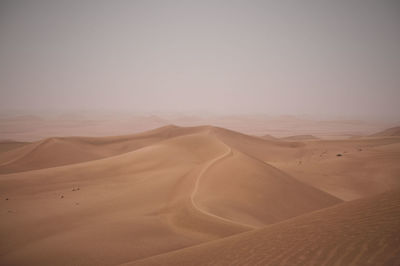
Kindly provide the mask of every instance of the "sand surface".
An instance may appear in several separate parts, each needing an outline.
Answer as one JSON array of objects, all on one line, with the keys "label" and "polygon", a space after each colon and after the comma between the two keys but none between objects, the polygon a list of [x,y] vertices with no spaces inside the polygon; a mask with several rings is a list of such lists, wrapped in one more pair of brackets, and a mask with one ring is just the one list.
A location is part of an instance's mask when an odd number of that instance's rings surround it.
[{"label": "sand surface", "polygon": [[260,229],[244,233],[192,247],[187,248],[122,265],[246,265],[399,265],[400,261],[400,191],[396,190],[381,194],[377,196],[340,204],[336,206],[307,214]]},{"label": "sand surface", "polygon": [[395,265],[399,262],[400,196],[400,137],[385,134],[341,140],[327,140],[302,135],[287,139],[249,135],[214,126],[181,127],[170,125],[145,132],[112,137],[52,137],[28,143],[9,141],[0,142],[0,265],[117,265],[126,263],[136,265],[323,265],[366,265]]}]

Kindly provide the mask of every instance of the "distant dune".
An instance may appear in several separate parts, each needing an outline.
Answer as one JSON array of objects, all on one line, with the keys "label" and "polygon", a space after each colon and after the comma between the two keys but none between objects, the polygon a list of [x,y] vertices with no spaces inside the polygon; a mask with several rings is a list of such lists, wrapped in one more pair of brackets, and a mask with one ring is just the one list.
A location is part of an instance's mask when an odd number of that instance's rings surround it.
[{"label": "distant dune", "polygon": [[6,153],[0,154],[0,173],[9,173],[46,168],[53,167],[99,159],[124,153],[138,149],[158,142],[163,140],[196,131],[196,128],[190,129],[180,129],[175,126],[171,125],[142,133],[131,135],[111,137],[65,137],[49,138],[39,141],[27,144],[18,149],[14,149]]},{"label": "distant dune", "polygon": [[275,137],[310,134],[319,138],[329,139],[336,138],[347,138],[352,135],[366,136],[388,127],[388,123],[382,122],[347,120],[316,120],[308,117],[290,116],[248,115],[226,115],[169,113],[147,114],[117,113],[87,112],[59,113],[47,116],[43,114],[39,116],[25,115],[0,114],[0,139],[11,139],[21,141],[33,141],[58,136],[62,137],[75,136],[97,136],[128,135],[171,124],[183,126],[195,126],[208,124],[252,135],[262,136],[267,132]]},{"label": "distant dune", "polygon": [[390,128],[380,132],[370,135],[374,137],[393,136],[400,136],[400,127],[392,127],[394,128]]},{"label": "distant dune", "polygon": [[18,148],[27,144],[28,144],[27,142],[23,142],[8,140],[0,140],[0,153],[5,152]]},{"label": "distant dune", "polygon": [[284,137],[281,139],[286,140],[302,141],[307,140],[315,140],[320,139],[312,135],[296,135],[294,136]]},{"label": "distant dune", "polygon": [[[289,141],[278,139],[265,139],[214,126],[181,127],[170,125],[137,134],[111,137],[63,137],[49,138],[32,143],[8,144],[14,146],[0,153],[0,265],[114,265],[137,261],[139,265],[153,264],[178,265],[203,264],[232,265],[232,258],[240,265],[264,264],[266,260],[284,265],[292,265],[308,259],[317,265],[323,262],[346,263],[353,260],[361,265],[371,253],[373,262],[383,258],[392,263],[394,249],[386,243],[397,244],[397,240],[388,236],[397,233],[398,213],[398,191],[363,200],[352,201],[400,188],[399,174],[400,142],[398,138],[377,137],[364,139],[340,140]],[[371,246],[375,252],[368,252]]]},{"label": "distant dune", "polygon": [[400,259],[400,191],[396,190],[374,197],[341,204],[333,207],[307,214],[261,229],[240,234],[201,245],[164,254],[124,265],[136,266],[143,265],[361,265],[400,265]]},{"label": "distant dune", "polygon": [[271,135],[267,134],[260,137],[266,140],[275,140],[279,139]]}]

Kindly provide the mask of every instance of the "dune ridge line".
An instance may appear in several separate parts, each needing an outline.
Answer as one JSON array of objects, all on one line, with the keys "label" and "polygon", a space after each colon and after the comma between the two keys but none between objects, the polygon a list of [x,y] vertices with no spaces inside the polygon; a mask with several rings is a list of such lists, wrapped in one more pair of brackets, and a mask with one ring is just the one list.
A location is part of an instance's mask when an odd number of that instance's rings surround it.
[{"label": "dune ridge line", "polygon": [[207,163],[203,168],[199,174],[196,179],[195,185],[190,197],[191,203],[196,210],[208,216],[227,222],[246,227],[253,229],[256,229],[257,227],[247,224],[239,222],[226,218],[216,215],[200,208],[196,203],[194,199],[195,196],[198,190],[199,185],[201,177],[206,173],[208,169],[220,161],[226,158],[232,154],[233,154],[232,148],[224,144],[228,149],[225,153],[216,157]]}]

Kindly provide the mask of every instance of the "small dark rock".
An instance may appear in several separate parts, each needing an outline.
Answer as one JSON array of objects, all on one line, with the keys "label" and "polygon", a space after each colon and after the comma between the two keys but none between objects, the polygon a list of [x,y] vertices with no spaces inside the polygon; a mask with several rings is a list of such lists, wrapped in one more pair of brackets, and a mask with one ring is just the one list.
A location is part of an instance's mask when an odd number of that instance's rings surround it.
[{"label": "small dark rock", "polygon": [[340,157],[344,155],[341,154],[339,152],[336,156]]},{"label": "small dark rock", "polygon": [[8,201],[10,199],[8,198],[4,199]]},{"label": "small dark rock", "polygon": [[64,198],[64,195],[61,195],[60,198]]}]

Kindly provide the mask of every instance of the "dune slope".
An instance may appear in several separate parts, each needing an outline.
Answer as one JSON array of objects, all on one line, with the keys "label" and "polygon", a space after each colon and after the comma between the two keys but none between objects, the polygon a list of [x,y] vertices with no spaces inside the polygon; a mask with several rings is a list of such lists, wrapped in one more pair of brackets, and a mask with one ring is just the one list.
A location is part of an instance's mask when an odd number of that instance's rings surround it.
[{"label": "dune slope", "polygon": [[128,153],[99,160],[64,166],[4,175],[0,175],[0,216],[1,237],[0,246],[0,264],[39,265],[57,265],[60,260],[70,264],[85,264],[108,265],[152,255],[244,231],[248,229],[216,220],[195,210],[190,203],[190,196],[198,173],[206,163],[225,152],[225,146],[214,138],[206,134],[195,134],[178,137]]},{"label": "dune slope", "polygon": [[395,190],[373,197],[344,203],[333,207],[307,214],[261,229],[244,233],[196,246],[130,263],[123,265],[247,265],[398,265],[400,261],[400,190]]},{"label": "dune slope", "polygon": [[148,146],[167,139],[183,135],[199,132],[203,128],[182,128],[171,125],[137,134],[124,136],[106,137],[64,137],[50,138],[28,144],[16,149],[6,152],[0,154],[0,174],[17,172],[47,168],[77,163],[104,158],[124,153]]},{"label": "dune slope", "polygon": [[0,143],[0,153],[6,152],[23,146],[29,143],[26,142],[22,142],[9,140],[1,140]]},{"label": "dune slope", "polygon": [[287,141],[282,140],[272,141],[219,128],[213,130],[220,140],[244,154],[271,165],[302,182],[310,185],[343,200],[352,200],[380,193],[395,188],[400,188],[400,167],[399,163],[400,157],[400,138],[396,137],[357,138],[346,140]]},{"label": "dune slope", "polygon": [[222,160],[217,164],[210,168],[208,172],[202,177],[196,198],[195,198],[199,205],[213,213],[232,220],[245,222],[247,224],[257,227],[276,222],[311,211],[331,206],[340,202],[340,200],[311,186],[305,184],[266,163],[260,161],[233,149],[231,155]]},{"label": "dune slope", "polygon": [[394,128],[389,128],[380,132],[373,134],[369,136],[375,137],[390,136],[400,136],[400,127],[392,127]]}]

